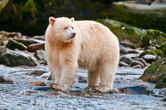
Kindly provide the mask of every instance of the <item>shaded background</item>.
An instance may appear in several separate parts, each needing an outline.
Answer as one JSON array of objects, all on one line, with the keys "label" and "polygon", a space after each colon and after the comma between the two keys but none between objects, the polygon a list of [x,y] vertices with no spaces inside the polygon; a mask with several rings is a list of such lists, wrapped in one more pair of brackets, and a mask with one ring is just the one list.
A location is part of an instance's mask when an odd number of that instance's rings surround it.
[{"label": "shaded background", "polygon": [[[107,18],[117,20],[140,28],[149,29],[149,28],[158,29],[164,32],[166,32],[166,19],[166,10],[156,10],[146,11],[142,10],[142,11],[135,9],[136,10],[130,9],[124,5],[118,5],[111,3],[120,0],[1,0],[0,5],[0,30],[13,31],[17,31],[22,33],[23,34],[32,36],[33,35],[43,35],[48,24],[48,19],[50,16],[59,17],[63,16],[70,17],[75,17],[76,20],[82,20],[89,19],[87,20],[105,19]],[[135,3],[142,3],[147,5],[147,1],[154,1],[152,0],[139,0],[135,1],[133,0],[129,0],[134,2]],[[157,2],[165,2],[165,0],[157,0]]]}]

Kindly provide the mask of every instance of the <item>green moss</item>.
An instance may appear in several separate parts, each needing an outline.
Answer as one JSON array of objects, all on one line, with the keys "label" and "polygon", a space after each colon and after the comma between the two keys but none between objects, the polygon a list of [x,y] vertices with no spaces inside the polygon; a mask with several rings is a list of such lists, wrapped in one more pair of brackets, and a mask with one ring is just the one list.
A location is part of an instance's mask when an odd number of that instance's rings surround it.
[{"label": "green moss", "polygon": [[163,58],[154,62],[145,70],[143,74],[140,78],[145,81],[156,83],[160,81],[163,77],[163,75],[165,80],[165,76],[164,76],[166,72],[166,68],[165,70],[166,66],[166,58]]},{"label": "green moss", "polygon": [[152,50],[149,50],[142,52],[139,57],[141,57],[147,54],[156,55],[158,55]]},{"label": "green moss", "polygon": [[141,29],[125,24],[124,23],[113,20],[105,19],[106,20],[101,19],[97,19],[96,21],[101,23],[105,25],[118,37],[120,41],[128,40],[133,43],[134,43],[134,47],[133,48],[138,46],[140,42],[137,41],[140,41],[141,36],[144,32],[146,30]]},{"label": "green moss", "polygon": [[121,62],[125,62],[125,63],[130,65],[132,63],[132,59],[128,57],[124,56],[123,55],[120,59]]},{"label": "green moss", "polygon": [[21,43],[25,45],[26,46],[36,43],[34,41],[28,40],[16,40],[16,41]]},{"label": "green moss", "polygon": [[[158,9],[154,10],[155,9],[151,10],[139,10],[135,8],[129,8],[123,5],[121,5],[113,4],[112,9],[111,11],[110,9],[110,12],[111,16],[109,18],[117,20],[125,23],[128,24],[141,28],[146,29],[155,29],[160,30],[164,32],[166,32],[166,25],[162,25],[165,24],[166,24],[166,11],[165,9],[161,10],[156,10]],[[159,12],[163,14],[163,16],[159,16],[158,13]]]},{"label": "green moss", "polygon": [[160,45],[160,49],[165,53],[166,56],[166,41],[164,42]]},{"label": "green moss", "polygon": [[6,48],[13,49],[11,50],[17,49],[22,50],[26,50],[27,47],[25,45],[14,40],[9,40],[6,46]]},{"label": "green moss", "polygon": [[166,41],[166,34],[158,30],[149,29],[142,35],[141,40],[142,42],[154,45],[159,45],[164,41]]},{"label": "green moss", "polygon": [[163,51],[159,50],[161,49],[157,49],[155,50],[151,50],[156,53],[157,56],[163,57],[164,55]]}]

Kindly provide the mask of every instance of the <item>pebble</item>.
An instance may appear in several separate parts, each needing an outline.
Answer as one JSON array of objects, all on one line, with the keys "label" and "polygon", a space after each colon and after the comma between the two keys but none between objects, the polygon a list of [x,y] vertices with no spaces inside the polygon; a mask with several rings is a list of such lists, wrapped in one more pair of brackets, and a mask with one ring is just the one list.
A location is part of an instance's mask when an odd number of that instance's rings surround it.
[{"label": "pebble", "polygon": [[143,58],[145,61],[150,63],[155,61],[159,58],[156,57],[158,56],[147,54],[143,56]]},{"label": "pebble", "polygon": [[78,79],[78,83],[87,83],[87,78],[83,76],[80,76]]}]

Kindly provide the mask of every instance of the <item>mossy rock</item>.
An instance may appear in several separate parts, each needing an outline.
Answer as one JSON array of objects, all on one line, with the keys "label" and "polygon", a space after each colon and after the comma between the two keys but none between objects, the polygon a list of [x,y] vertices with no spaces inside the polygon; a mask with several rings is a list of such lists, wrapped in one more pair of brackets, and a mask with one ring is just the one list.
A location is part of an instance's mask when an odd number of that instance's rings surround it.
[{"label": "mossy rock", "polygon": [[117,36],[120,41],[128,40],[129,41],[133,43],[134,44],[133,47],[136,47],[141,43],[137,41],[140,41],[141,37],[145,31],[144,29],[140,29],[126,24],[115,20],[107,19],[97,19],[96,21],[101,23],[105,25]]},{"label": "mossy rock", "polygon": [[23,44],[14,40],[9,40],[6,46],[6,48],[13,49],[11,50],[17,49],[22,50],[26,50],[27,47]]},{"label": "mossy rock", "polygon": [[120,59],[120,62],[123,62],[129,65],[132,63],[132,59],[128,57],[124,56],[123,55]]},{"label": "mossy rock", "polygon": [[142,52],[139,57],[141,57],[147,54],[156,55],[158,55],[152,50],[149,50]]},{"label": "mossy rock", "polygon": [[162,75],[163,77],[166,73],[166,58],[163,58],[154,62],[145,70],[143,74],[140,78],[141,79],[144,81],[146,81],[156,83],[162,79]]},{"label": "mossy rock", "polygon": [[144,44],[145,43],[155,45],[159,45],[165,41],[166,41],[166,33],[160,32],[162,31],[151,29],[147,29],[149,30],[145,30],[147,31],[142,35],[141,40]]},{"label": "mossy rock", "polygon": [[156,88],[166,88],[166,74],[160,78],[160,81],[158,81],[155,87]]},{"label": "mossy rock", "polygon": [[155,52],[157,56],[163,57],[164,55],[164,53],[161,49],[157,49],[152,51]]},{"label": "mossy rock", "polygon": [[120,42],[120,44],[126,47],[133,48],[131,49],[135,49],[135,48],[134,44],[130,43],[131,42],[123,41],[125,42]]},{"label": "mossy rock", "polygon": [[37,42],[35,42],[31,40],[16,40],[16,41],[21,43],[25,45],[26,46],[36,43]]},{"label": "mossy rock", "polygon": [[35,58],[26,54],[23,52],[9,50],[8,51],[3,53],[3,54],[0,55],[0,64],[3,64],[9,66],[18,66],[22,65],[31,66],[37,66],[37,63]]},{"label": "mossy rock", "polygon": [[160,45],[160,48],[164,54],[165,56],[166,54],[166,41],[164,42]]},{"label": "mossy rock", "polygon": [[166,25],[162,25],[165,24],[166,24],[166,8],[162,8],[162,7],[158,9],[139,9],[134,6],[130,6],[133,4],[130,4],[129,8],[127,5],[123,4],[118,4],[114,3],[112,6],[112,10],[114,11],[108,12],[104,12],[106,13],[110,13],[111,16],[109,18],[120,21],[127,24],[137,27],[145,29],[155,29],[160,30],[164,32],[166,32]]}]

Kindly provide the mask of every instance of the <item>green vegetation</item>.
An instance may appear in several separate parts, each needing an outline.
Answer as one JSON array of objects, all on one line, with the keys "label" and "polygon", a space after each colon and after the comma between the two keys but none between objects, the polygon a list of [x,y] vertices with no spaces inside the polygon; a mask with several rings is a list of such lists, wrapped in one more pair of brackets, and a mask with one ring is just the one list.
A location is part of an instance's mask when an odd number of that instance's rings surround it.
[{"label": "green vegetation", "polygon": [[0,21],[1,27],[0,25],[0,30],[13,31],[17,31],[27,35],[43,35],[48,24],[48,19],[50,16],[59,17],[63,16],[70,17],[75,17],[76,20],[83,19],[94,19],[101,18],[99,17],[105,18],[105,16],[101,16],[101,14],[98,14],[107,11],[111,8],[110,6],[112,0],[94,0],[96,1],[90,0],[9,0],[9,1],[5,7],[4,6],[0,14]]},{"label": "green vegetation", "polygon": [[[113,6],[112,4],[112,10],[109,11],[111,12],[105,12],[107,13],[111,13],[111,15],[110,16],[106,16],[112,19],[114,19],[130,25],[145,29],[155,29],[160,30],[164,32],[166,32],[166,25],[163,24],[166,24],[166,9],[161,10],[155,9],[157,10],[140,10],[132,8],[131,9],[123,5],[118,5],[114,4]],[[162,12],[162,16],[160,15]],[[160,14],[157,13],[160,12]]]}]

